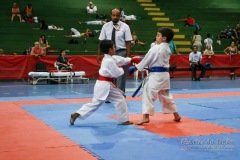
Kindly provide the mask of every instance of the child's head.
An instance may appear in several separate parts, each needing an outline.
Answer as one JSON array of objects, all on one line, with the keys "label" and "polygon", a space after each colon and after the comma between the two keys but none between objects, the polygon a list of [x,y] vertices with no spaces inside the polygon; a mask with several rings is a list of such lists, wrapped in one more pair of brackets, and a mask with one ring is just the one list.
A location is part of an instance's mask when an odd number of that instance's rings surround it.
[{"label": "child's head", "polygon": [[206,48],[207,50],[211,50],[211,46],[209,45],[207,45]]},{"label": "child's head", "polygon": [[66,54],[65,50],[61,50],[60,53],[60,57],[66,56],[64,55]]},{"label": "child's head", "polygon": [[102,40],[100,43],[100,49],[102,53],[106,54],[110,54],[111,55],[115,54],[115,50],[113,42],[110,40]]},{"label": "child's head", "polygon": [[174,35],[174,31],[170,28],[166,27],[163,27],[159,29],[156,37],[156,40],[158,44],[162,42],[167,42],[167,43],[171,41],[173,39]]},{"label": "child's head", "polygon": [[193,52],[196,53],[198,52],[198,46],[193,46]]}]

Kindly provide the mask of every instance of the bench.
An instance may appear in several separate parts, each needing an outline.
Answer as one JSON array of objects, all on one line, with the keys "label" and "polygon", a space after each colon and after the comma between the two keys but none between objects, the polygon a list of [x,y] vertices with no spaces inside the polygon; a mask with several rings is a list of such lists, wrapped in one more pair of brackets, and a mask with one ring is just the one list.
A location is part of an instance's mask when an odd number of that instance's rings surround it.
[{"label": "bench", "polygon": [[[206,68],[207,72],[209,69],[209,71],[214,70],[229,70],[230,72],[229,76],[231,80],[234,79],[235,81],[236,77],[235,71],[240,68],[240,66],[222,66],[220,67]],[[190,66],[188,67],[176,67],[175,69],[171,70],[172,73],[178,71],[191,71]],[[200,71],[200,68],[197,68],[197,71]],[[193,81],[193,74],[191,78],[192,78]]]}]

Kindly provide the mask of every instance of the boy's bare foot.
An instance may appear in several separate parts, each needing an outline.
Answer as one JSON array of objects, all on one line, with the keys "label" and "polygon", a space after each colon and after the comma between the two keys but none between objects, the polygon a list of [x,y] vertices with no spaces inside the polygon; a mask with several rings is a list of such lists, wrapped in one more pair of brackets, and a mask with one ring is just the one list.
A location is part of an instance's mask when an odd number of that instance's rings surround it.
[{"label": "boy's bare foot", "polygon": [[143,114],[143,116],[141,120],[141,121],[138,122],[137,125],[141,125],[145,123],[149,123],[150,122],[149,118],[149,114]]},{"label": "boy's bare foot", "polygon": [[150,122],[149,119],[143,119],[137,123],[137,125],[141,125],[145,123],[149,123]]},{"label": "boy's bare foot", "polygon": [[80,22],[79,20],[79,24],[82,24],[81,20]]},{"label": "boy's bare foot", "polygon": [[134,123],[130,121],[129,121],[127,121],[120,124],[125,125],[129,125]]},{"label": "boy's bare foot", "polygon": [[179,122],[181,120],[181,116],[177,113],[179,112],[174,112],[173,114],[174,116],[174,120],[175,122]]},{"label": "boy's bare foot", "polygon": [[174,119],[175,122],[180,122],[181,118],[180,115],[179,117]]},{"label": "boy's bare foot", "polygon": [[74,123],[76,119],[79,115],[78,113],[75,113],[71,114],[70,120],[70,124],[73,125],[74,125]]}]

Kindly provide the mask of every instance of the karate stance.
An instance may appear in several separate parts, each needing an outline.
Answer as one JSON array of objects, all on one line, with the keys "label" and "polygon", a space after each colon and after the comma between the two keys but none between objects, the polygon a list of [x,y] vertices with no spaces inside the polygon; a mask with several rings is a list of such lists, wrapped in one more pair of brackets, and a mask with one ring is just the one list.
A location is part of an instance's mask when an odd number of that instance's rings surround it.
[{"label": "karate stance", "polygon": [[70,123],[72,125],[73,125],[76,118],[85,119],[98,109],[105,101],[109,101],[114,105],[116,109],[116,113],[118,121],[122,124],[125,125],[133,124],[133,122],[129,121],[128,118],[128,109],[125,97],[123,95],[122,91],[116,87],[113,83],[113,79],[118,77],[124,74],[124,70],[118,66],[126,65],[131,62],[135,63],[139,63],[140,61],[138,57],[129,58],[129,57],[126,58],[118,56],[117,55],[113,56],[115,53],[115,48],[112,41],[110,40],[102,40],[100,43],[100,49],[103,54],[104,52],[104,58],[103,58],[99,72],[99,76],[94,88],[94,93],[93,98],[91,103],[84,104],[80,109],[76,111],[76,113],[71,114]]},{"label": "karate stance", "polygon": [[172,96],[170,92],[169,93],[170,87],[169,65],[169,61],[171,53],[169,46],[169,42],[173,39],[174,33],[171,28],[159,28],[156,38],[156,43],[148,52],[138,65],[129,67],[129,74],[133,73],[136,69],[140,71],[143,71],[145,67],[149,66],[150,70],[150,73],[146,79],[143,87],[142,102],[142,111],[143,115],[142,119],[138,123],[138,125],[142,125],[144,123],[149,123],[150,121],[149,115],[154,115],[154,101],[158,98],[161,104],[163,113],[172,113],[174,116],[174,121],[180,121],[181,118],[178,113]]}]

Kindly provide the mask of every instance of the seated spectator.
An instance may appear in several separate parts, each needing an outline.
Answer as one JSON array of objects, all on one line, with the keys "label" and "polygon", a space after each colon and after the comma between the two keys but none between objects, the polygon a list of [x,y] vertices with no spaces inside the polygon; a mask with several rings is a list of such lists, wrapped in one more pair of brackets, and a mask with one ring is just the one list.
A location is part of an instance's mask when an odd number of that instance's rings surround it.
[{"label": "seated spectator", "polygon": [[4,56],[4,50],[2,49],[0,49],[0,56]]},{"label": "seated spectator", "polygon": [[234,30],[233,36],[232,39],[233,37],[236,43],[236,45],[239,49],[240,45],[239,47],[240,41],[240,19],[236,25],[235,29]]},{"label": "seated spectator", "polygon": [[34,21],[33,20],[32,14],[33,10],[31,4],[29,3],[25,8],[25,21],[30,23]]},{"label": "seated spectator", "polygon": [[229,25],[225,28],[227,29],[223,29],[225,30],[223,31],[225,35],[226,38],[232,38],[232,37],[234,30],[232,29],[231,28]]},{"label": "seated spectator", "polygon": [[211,47],[211,50],[213,50],[212,43],[213,45],[213,39],[212,41],[210,33],[207,33],[207,37],[204,41],[205,47],[206,49],[208,45],[209,46]]},{"label": "seated spectator", "polygon": [[33,43],[36,45],[33,47],[32,47],[30,55],[35,56],[37,58],[41,58],[42,56],[46,56],[45,55],[44,51],[42,47],[40,47],[40,43],[38,42]]},{"label": "seated spectator", "polygon": [[214,53],[212,49],[211,45],[207,45],[205,51],[204,49],[203,55],[207,55],[209,59],[214,55]]},{"label": "seated spectator", "polygon": [[89,14],[93,13],[96,13],[97,11],[97,6],[96,6],[90,1],[87,6],[86,9],[87,13],[91,13]]},{"label": "seated spectator", "polygon": [[47,48],[50,48],[50,45],[48,43],[48,41],[47,41],[45,36],[43,35],[41,35],[39,39],[40,47],[42,47],[44,51],[44,55],[46,55],[46,52]]},{"label": "seated spectator", "polygon": [[194,31],[194,35],[192,39],[192,46],[197,46],[199,52],[201,52],[202,48],[202,37],[199,33],[198,35],[198,31]]},{"label": "seated spectator", "polygon": [[107,23],[107,19],[103,20],[98,20],[90,21],[86,21],[82,23],[83,22],[79,21],[79,24],[94,25],[105,25],[103,24]]},{"label": "seated spectator", "polygon": [[176,45],[173,40],[169,42],[169,46],[172,54],[176,54],[181,55],[178,51]]},{"label": "seated spectator", "polygon": [[188,14],[187,18],[178,20],[178,22],[179,22],[183,21],[185,24],[185,26],[193,26],[197,29],[195,30],[200,30],[200,27],[198,23],[196,23],[194,18],[193,18],[189,15]]},{"label": "seated spectator", "polygon": [[139,40],[137,36],[135,31],[132,31],[132,38],[133,40],[131,42],[131,47],[134,47],[136,43],[137,44],[144,46],[147,44],[144,42],[139,41]]},{"label": "seated spectator", "polygon": [[94,37],[94,34],[88,29],[84,32],[86,33],[81,33],[77,30],[75,28],[71,28],[70,31],[69,35],[65,35],[65,37]]},{"label": "seated spectator", "polygon": [[13,3],[12,11],[11,22],[13,22],[15,16],[17,16],[19,18],[19,22],[22,22],[22,17],[20,13],[20,10],[16,3]]},{"label": "seated spectator", "polygon": [[[195,81],[200,81],[200,78],[203,78],[205,74],[206,71],[206,67],[205,66],[201,64],[202,56],[201,52],[199,52],[197,46],[193,46],[193,52],[190,53],[189,56],[190,67],[192,71],[193,79]],[[201,70],[200,76],[198,78],[196,75],[196,70],[198,66]]]},{"label": "seated spectator", "polygon": [[61,50],[60,53],[59,57],[57,58],[56,65],[57,65],[59,70],[67,70],[71,71],[72,69],[72,64],[70,64],[68,60],[65,56],[66,54],[65,50]]},{"label": "seated spectator", "polygon": [[224,53],[227,55],[236,55],[238,52],[237,46],[236,48],[234,41],[233,43],[232,41],[231,45],[224,49]]}]

